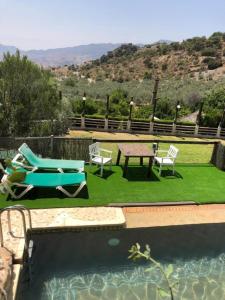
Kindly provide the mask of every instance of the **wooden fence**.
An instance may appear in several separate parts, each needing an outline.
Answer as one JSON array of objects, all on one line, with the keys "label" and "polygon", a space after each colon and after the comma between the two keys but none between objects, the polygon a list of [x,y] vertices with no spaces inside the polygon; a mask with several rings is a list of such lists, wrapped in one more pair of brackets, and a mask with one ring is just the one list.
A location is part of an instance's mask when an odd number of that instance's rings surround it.
[{"label": "wooden fence", "polygon": [[12,157],[22,143],[26,142],[29,146],[35,153],[44,157],[56,158],[61,159],[61,158],[68,159],[82,160],[89,161],[89,157],[88,146],[94,141],[90,138],[71,138],[50,136],[48,137],[41,137],[7,138],[0,138],[0,142],[1,158],[3,159],[7,157]]},{"label": "wooden fence", "polygon": [[225,138],[225,128],[218,127],[218,128],[205,127],[196,125],[184,125],[168,123],[163,123],[153,122],[155,123],[145,121],[125,120],[120,121],[120,120],[105,119],[78,117],[73,118],[69,118],[69,123],[70,129],[75,129],[93,130],[115,132],[125,132],[145,134],[171,135],[190,137],[220,138],[223,139]]},{"label": "wooden fence", "polygon": [[140,140],[126,140],[104,139],[80,138],[72,138],[52,136],[46,137],[30,137],[4,138],[0,138],[0,159],[3,159],[7,157],[13,157],[22,143],[26,142],[33,151],[33,152],[44,157],[57,158],[84,160],[87,162],[89,161],[89,155],[88,146],[94,142],[115,143],[150,143],[185,144],[207,145],[209,144],[214,145],[211,158],[211,162],[219,168],[224,170],[225,166],[225,146],[220,142],[211,140],[207,141],[201,140],[195,141],[197,140],[173,140],[171,141],[168,137],[168,140],[146,139]]}]

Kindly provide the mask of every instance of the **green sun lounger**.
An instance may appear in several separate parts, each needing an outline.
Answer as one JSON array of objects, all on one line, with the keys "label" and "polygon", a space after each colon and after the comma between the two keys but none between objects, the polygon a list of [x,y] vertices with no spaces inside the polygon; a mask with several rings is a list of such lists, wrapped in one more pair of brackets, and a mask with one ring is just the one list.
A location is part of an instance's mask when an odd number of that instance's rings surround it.
[{"label": "green sun lounger", "polygon": [[27,144],[23,143],[19,149],[19,153],[16,155],[12,161],[12,163],[23,167],[34,172],[37,170],[56,170],[62,173],[67,170],[68,171],[75,171],[82,172],[84,169],[84,164],[85,162],[81,160],[69,160],[53,159],[41,158],[34,154]]},{"label": "green sun lounger", "polygon": [[[34,173],[30,172],[26,173],[25,172],[24,179],[20,182],[10,181],[10,174],[5,174],[2,179],[2,184],[8,193],[15,199],[19,199],[25,195],[29,191],[34,188],[54,188],[63,192],[66,196],[71,197],[76,197],[82,189],[86,184],[85,173]],[[18,194],[14,191],[14,187],[24,188],[23,191]],[[66,188],[71,187],[75,187],[79,187],[71,194]],[[23,173],[22,171],[18,173]]]}]

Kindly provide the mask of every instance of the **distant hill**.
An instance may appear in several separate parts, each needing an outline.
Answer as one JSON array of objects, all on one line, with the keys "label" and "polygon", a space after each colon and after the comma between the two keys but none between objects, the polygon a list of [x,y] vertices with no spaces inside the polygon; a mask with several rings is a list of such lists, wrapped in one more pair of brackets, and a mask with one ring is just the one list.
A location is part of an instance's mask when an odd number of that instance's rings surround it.
[{"label": "distant hill", "polygon": [[[60,66],[76,64],[78,65],[83,63],[87,61],[93,60],[98,58],[109,51],[111,51],[120,46],[120,44],[103,43],[99,44],[80,45],[80,46],[60,48],[44,50],[30,50],[28,51],[20,50],[21,54],[28,56],[28,58],[34,62],[44,66]],[[2,58],[4,52],[9,52],[13,55],[15,53],[17,48],[13,46],[8,46],[0,44],[0,61]]]},{"label": "distant hill", "polygon": [[11,52],[9,53],[14,54],[16,52],[17,48],[14,46],[9,46],[1,44],[0,45],[0,59],[2,59],[3,55],[3,53],[7,52]]},{"label": "distant hill", "polygon": [[151,79],[156,76],[163,78],[176,78],[180,79],[187,76],[200,80],[210,80],[225,77],[225,33],[217,32],[208,37],[195,37],[179,42],[173,42],[165,40],[161,40],[156,43],[151,44],[141,47],[131,44],[123,44],[119,47],[105,54],[98,59],[80,66],[78,71],[80,76],[88,78],[92,80],[111,80],[121,82],[135,80]]}]

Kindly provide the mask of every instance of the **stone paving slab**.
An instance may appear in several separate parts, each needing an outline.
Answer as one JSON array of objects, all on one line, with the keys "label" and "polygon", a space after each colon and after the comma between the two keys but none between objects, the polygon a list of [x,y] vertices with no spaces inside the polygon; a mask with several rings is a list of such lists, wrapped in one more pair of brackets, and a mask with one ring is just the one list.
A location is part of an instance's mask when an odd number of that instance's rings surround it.
[{"label": "stone paving slab", "polygon": [[126,223],[128,228],[144,227],[165,226],[174,225],[191,224],[214,223],[225,223],[225,204],[211,204],[207,205],[193,205],[171,206],[149,207],[128,207],[122,208],[126,219]]}]

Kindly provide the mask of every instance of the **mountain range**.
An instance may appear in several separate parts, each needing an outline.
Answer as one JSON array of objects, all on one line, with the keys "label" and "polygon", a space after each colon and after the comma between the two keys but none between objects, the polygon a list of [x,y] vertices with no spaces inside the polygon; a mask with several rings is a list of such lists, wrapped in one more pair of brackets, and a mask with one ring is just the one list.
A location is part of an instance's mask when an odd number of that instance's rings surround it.
[{"label": "mountain range", "polygon": [[[107,53],[108,51],[112,51],[116,48],[122,44],[104,43],[100,43],[98,44],[94,44],[82,45],[71,47],[59,48],[43,50],[29,50],[27,51],[19,49],[21,54],[27,56],[31,60],[36,63],[46,67],[51,66],[61,66],[74,64],[79,65],[85,62],[96,59]],[[17,47],[0,44],[0,60],[2,60],[4,53],[8,52],[12,54],[16,53]]]}]

